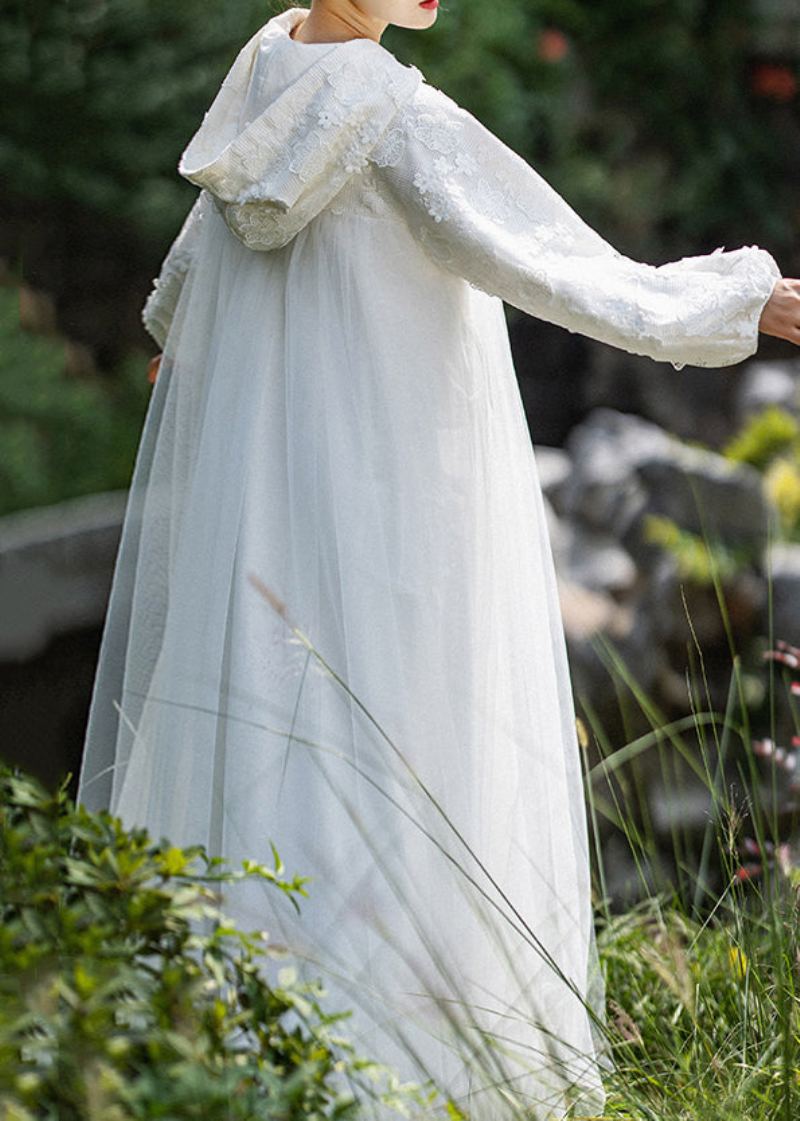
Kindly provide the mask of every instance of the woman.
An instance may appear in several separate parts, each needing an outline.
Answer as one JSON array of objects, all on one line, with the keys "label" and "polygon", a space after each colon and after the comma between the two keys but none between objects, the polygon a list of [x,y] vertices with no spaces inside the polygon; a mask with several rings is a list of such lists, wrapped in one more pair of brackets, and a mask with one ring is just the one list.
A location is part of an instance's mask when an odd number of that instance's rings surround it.
[{"label": "woman", "polygon": [[475,1117],[561,1117],[572,1099],[587,1113],[603,1111],[603,985],[594,942],[584,798],[564,637],[536,465],[513,367],[502,301],[566,328],[672,366],[729,366],[755,353],[759,330],[800,342],[800,281],[783,279],[772,255],[754,245],[654,266],[627,259],[588,226],[537,172],[465,111],[379,44],[386,25],[427,28],[437,17],[434,0],[315,0],[271,18],[243,47],[180,161],[179,172],[201,189],[143,308],[144,323],[162,350],[133,476],[90,712],[78,799],[181,844],[203,842],[212,854],[271,862],[271,839],[289,871],[311,877],[299,916],[273,887],[242,883],[226,897],[226,911],[245,927],[265,929],[329,989],[327,1007],[355,1009],[346,1031],[362,1050],[414,1079],[430,1075]]}]

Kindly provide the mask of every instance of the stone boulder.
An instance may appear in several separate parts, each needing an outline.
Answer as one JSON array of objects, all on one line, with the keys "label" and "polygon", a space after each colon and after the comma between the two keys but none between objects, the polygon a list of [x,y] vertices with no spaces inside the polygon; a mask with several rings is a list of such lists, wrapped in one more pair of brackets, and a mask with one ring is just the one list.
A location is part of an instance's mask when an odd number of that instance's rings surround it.
[{"label": "stone boulder", "polygon": [[[800,543],[790,542],[773,542],[764,552],[763,563],[766,581],[772,581],[772,630],[775,637],[783,639],[795,645],[800,644]],[[769,601],[766,595],[759,623],[763,634],[769,634]]]}]

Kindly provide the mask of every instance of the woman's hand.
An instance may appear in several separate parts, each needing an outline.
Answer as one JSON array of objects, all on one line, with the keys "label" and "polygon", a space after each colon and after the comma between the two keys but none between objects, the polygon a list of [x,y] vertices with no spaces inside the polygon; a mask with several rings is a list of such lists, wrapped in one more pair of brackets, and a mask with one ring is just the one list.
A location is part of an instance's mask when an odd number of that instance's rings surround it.
[{"label": "woman's hand", "polygon": [[147,375],[149,383],[154,383],[156,379],[160,365],[162,354],[160,353],[151,359],[148,365]]},{"label": "woman's hand", "polygon": [[800,345],[800,279],[783,278],[777,280],[772,293],[764,307],[759,322],[759,331]]}]

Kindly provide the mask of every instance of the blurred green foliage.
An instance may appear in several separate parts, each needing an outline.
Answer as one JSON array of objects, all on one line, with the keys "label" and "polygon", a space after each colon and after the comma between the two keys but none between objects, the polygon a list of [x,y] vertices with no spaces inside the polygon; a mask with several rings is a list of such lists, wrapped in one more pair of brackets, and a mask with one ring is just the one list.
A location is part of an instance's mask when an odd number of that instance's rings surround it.
[{"label": "blurred green foliage", "polygon": [[744,567],[753,562],[752,551],[729,546],[722,542],[708,540],[701,535],[684,528],[671,518],[662,515],[648,514],[644,517],[643,538],[647,543],[661,546],[675,558],[679,577],[683,580],[702,586],[712,586],[716,577],[723,582],[733,578]]},{"label": "blurred green foliage", "polygon": [[[712,243],[765,240],[774,251],[789,249],[797,219],[787,166],[791,145],[778,142],[774,104],[751,91],[747,70],[758,24],[755,0],[617,0],[612,4],[567,0],[528,0],[488,6],[475,0],[442,6],[436,23],[425,33],[389,26],[381,42],[403,61],[418,64],[432,84],[439,85],[535,165],[585,217],[641,255]],[[0,144],[0,175],[9,191],[30,201],[62,197],[78,201],[105,221],[126,222],[156,245],[165,245],[197,190],[177,175],[177,161],[240,47],[262,23],[291,4],[248,0],[233,6],[178,0],[170,5],[144,0],[7,0],[1,30],[0,102],[6,107]]]},{"label": "blurred green foliage", "polygon": [[65,374],[65,342],[57,337],[31,333],[20,326],[18,289],[0,286],[0,514],[100,491],[128,486],[144,413],[151,388],[145,377],[143,356],[133,352],[121,363],[112,378],[83,378]]},{"label": "blurred green foliage", "polygon": [[770,405],[754,415],[722,449],[722,454],[731,461],[747,463],[763,471],[777,455],[788,452],[800,453],[800,422],[794,415],[778,405]]},{"label": "blurred green foliage", "polygon": [[[410,58],[420,62],[429,79],[464,104],[541,171],[581,214],[624,250],[643,259],[694,253],[721,245],[764,242],[776,253],[790,251],[799,229],[791,168],[798,135],[798,98],[793,109],[753,94],[750,69],[763,16],[755,0],[617,0],[612,4],[575,0],[534,0],[500,7],[468,2],[441,10],[438,22],[426,36],[388,29],[384,41],[404,33]],[[779,139],[789,116],[794,127]]]},{"label": "blurred green foliage", "polygon": [[[777,513],[780,532],[786,541],[800,541],[800,420],[792,413],[778,405],[769,405],[753,415],[722,449],[721,454],[732,462],[749,464],[760,472],[766,499]],[[651,514],[646,516],[643,527],[644,540],[662,547],[675,557],[681,578],[702,586],[712,586],[716,575],[722,582],[731,579],[747,565],[760,565],[763,542],[754,542],[751,548],[729,546],[725,542],[710,540],[681,526],[671,518]]]},{"label": "blurred green foliage", "polygon": [[258,1116],[294,1121],[332,1121],[358,1115],[361,1100],[375,1096],[388,1103],[430,1103],[431,1092],[412,1083],[400,1084],[394,1071],[359,1055],[340,1029],[348,1011],[327,1012],[319,1001],[324,990],[318,981],[301,981],[288,953],[259,934],[238,931],[220,910],[220,889],[237,880],[261,878],[267,891],[281,891],[297,909],[306,876],[287,877],[273,844],[274,869],[249,860],[239,870],[225,869],[222,857],[209,857],[202,845],[178,849],[166,837],[157,842],[143,829],[125,830],[119,818],[77,806],[65,795],[66,781],[52,794],[18,768],[0,767],[0,1115],[7,1121],[141,1121],[158,1118],[201,1118],[205,1121],[249,1121]]},{"label": "blurred green foliage", "polygon": [[776,405],[772,405],[753,416],[723,450],[723,454],[733,461],[749,463],[761,472],[766,495],[778,512],[782,533],[788,541],[800,541],[800,421],[795,415]]},{"label": "blurred green foliage", "polygon": [[201,118],[208,101],[249,31],[263,22],[260,5],[250,0],[234,5],[206,5],[193,0],[177,0],[167,5],[148,0],[7,0],[0,28],[0,52],[5,60],[0,72],[0,101],[4,105],[0,173],[7,189],[29,201],[59,199],[75,201],[96,214],[98,221],[127,223],[157,243],[167,237],[197,191],[176,175],[177,156]]}]

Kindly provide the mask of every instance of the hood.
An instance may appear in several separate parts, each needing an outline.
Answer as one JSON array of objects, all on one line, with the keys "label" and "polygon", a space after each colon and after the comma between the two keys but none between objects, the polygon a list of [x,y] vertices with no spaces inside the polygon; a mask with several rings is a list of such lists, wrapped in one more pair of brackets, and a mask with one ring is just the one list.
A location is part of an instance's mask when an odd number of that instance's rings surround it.
[{"label": "hood", "polygon": [[209,192],[232,231],[253,248],[274,248],[285,243],[335,196],[349,177],[362,168],[370,151],[386,131],[400,108],[413,96],[423,78],[417,67],[404,65],[373,39],[353,39],[338,43],[306,44],[293,40],[288,32],[307,14],[308,8],[291,8],[270,19],[242,46],[201,124],[181,155],[177,170],[185,178]]}]

